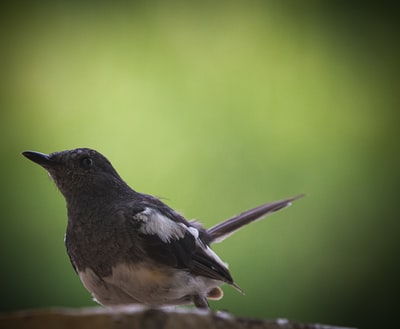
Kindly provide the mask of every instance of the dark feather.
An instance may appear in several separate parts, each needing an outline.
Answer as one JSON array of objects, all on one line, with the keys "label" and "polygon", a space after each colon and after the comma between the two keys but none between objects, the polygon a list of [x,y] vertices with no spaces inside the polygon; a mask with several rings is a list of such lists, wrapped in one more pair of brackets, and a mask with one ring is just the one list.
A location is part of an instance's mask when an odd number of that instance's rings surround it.
[{"label": "dark feather", "polygon": [[290,206],[292,201],[296,200],[304,196],[303,195],[299,195],[294,197],[265,204],[249,210],[222,222],[214,226],[207,230],[208,236],[207,243],[219,242],[223,240],[228,237],[243,226],[260,219],[266,216],[283,208]]},{"label": "dark feather", "polygon": [[227,267],[222,266],[205,253],[202,249],[198,249],[196,253],[193,256],[192,268],[190,269],[193,273],[197,275],[201,275],[207,277],[232,284],[233,284],[233,279]]},{"label": "dark feather", "polygon": [[184,237],[178,240],[172,240],[168,243],[163,242],[157,235],[150,235],[140,234],[141,244],[147,256],[155,262],[176,268],[183,269],[189,268],[196,248],[194,237],[188,232]]}]

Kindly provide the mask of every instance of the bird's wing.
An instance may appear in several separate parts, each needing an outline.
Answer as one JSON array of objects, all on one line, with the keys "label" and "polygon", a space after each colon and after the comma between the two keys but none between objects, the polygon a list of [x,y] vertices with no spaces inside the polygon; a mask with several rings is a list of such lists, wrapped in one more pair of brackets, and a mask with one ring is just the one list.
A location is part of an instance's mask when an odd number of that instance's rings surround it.
[{"label": "bird's wing", "polygon": [[194,274],[229,283],[234,285],[233,280],[226,266],[201,238],[200,229],[191,224],[181,216],[156,198],[141,200],[140,205],[136,210],[132,218],[133,222],[137,229],[140,245],[148,257],[154,261],[169,266],[185,270]]}]

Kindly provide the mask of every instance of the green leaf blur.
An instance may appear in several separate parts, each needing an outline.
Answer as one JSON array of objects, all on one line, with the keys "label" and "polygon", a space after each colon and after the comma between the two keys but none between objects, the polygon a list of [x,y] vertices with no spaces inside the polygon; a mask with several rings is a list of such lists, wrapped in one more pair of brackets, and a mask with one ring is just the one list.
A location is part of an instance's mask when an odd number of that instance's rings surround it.
[{"label": "green leaf blur", "polygon": [[398,37],[390,11],[315,1],[301,5],[294,2],[245,1],[201,2],[69,2],[58,1],[39,4],[31,2],[3,8],[1,15],[1,96],[0,103],[1,155],[1,310],[54,306],[77,307],[95,305],[72,269],[63,245],[66,217],[64,200],[44,171],[19,155],[25,149],[48,152],[81,147],[94,148],[106,155],[127,182],[138,191],[156,195],[189,218],[196,218],[208,226],[261,203],[304,193],[307,197],[297,201],[292,207],[248,227],[214,248],[229,265],[235,279],[245,292],[244,297],[229,287],[224,287],[225,297],[211,306],[243,316],[296,319],[302,321],[368,327],[394,317],[395,311],[390,299],[397,276],[399,223],[396,206],[399,183],[398,58]]}]

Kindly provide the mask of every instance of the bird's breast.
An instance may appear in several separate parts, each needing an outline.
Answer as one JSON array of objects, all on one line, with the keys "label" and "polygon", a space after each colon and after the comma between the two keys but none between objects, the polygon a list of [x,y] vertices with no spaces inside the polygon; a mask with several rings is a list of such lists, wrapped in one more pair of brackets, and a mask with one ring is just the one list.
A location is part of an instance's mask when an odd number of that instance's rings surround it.
[{"label": "bird's breast", "polygon": [[[93,269],[96,273],[102,277],[111,275],[113,266],[120,262],[122,258],[129,254],[129,250],[135,249],[135,239],[127,235],[127,231],[121,226],[104,225],[93,223],[83,225],[74,223],[68,224],[65,240],[66,249],[71,261],[79,272],[83,271],[87,268]],[[138,251],[137,256],[143,257]]]}]

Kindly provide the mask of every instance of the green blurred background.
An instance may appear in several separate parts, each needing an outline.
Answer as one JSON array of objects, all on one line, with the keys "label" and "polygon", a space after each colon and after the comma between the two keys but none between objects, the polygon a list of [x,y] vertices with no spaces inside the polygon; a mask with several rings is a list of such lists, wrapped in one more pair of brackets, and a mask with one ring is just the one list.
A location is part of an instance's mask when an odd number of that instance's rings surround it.
[{"label": "green blurred background", "polygon": [[1,156],[1,251],[1,311],[56,306],[78,307],[95,305],[72,269],[63,245],[66,217],[64,200],[44,171],[22,157],[19,152],[28,149],[49,152],[80,147],[93,147],[106,155],[129,184],[139,191],[157,195],[190,218],[198,218],[207,226],[261,203],[304,193],[308,195],[290,208],[247,228],[214,248],[229,265],[236,281],[246,291],[244,296],[225,286],[225,299],[211,304],[214,309],[223,309],[242,316],[290,319],[371,328],[388,324],[395,316],[395,283],[398,279],[399,245],[399,224],[397,210],[399,181],[398,50],[399,39],[394,8],[385,6],[357,5],[346,2],[311,1],[301,5],[297,2],[250,1],[196,2],[53,2],[16,2],[1,7],[1,97],[0,102]]}]

